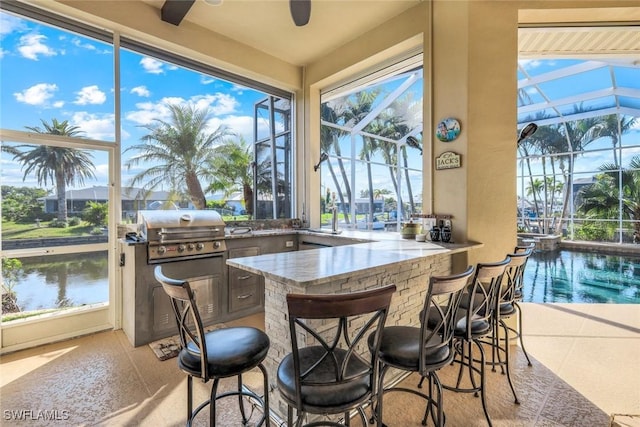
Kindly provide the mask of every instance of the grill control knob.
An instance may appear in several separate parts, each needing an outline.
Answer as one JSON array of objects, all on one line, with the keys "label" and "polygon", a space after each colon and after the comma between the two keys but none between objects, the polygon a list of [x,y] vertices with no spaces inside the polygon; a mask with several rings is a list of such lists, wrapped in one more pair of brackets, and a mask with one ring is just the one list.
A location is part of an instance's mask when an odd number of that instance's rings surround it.
[{"label": "grill control knob", "polygon": [[184,244],[180,244],[177,249],[179,253],[181,253],[185,251],[186,250],[186,246]]},{"label": "grill control knob", "polygon": [[187,246],[187,250],[190,251],[191,251],[195,249],[195,245],[193,243],[189,243]]},{"label": "grill control knob", "polygon": [[217,242],[213,242],[213,247],[216,249],[220,248],[221,244],[220,242],[216,241]]},{"label": "grill control knob", "polygon": [[204,244],[202,243],[197,243],[196,246],[196,250],[200,250],[204,249]]},{"label": "grill control knob", "polygon": [[167,251],[166,250],[165,246],[159,246],[157,250],[158,254],[162,255],[163,254]]}]

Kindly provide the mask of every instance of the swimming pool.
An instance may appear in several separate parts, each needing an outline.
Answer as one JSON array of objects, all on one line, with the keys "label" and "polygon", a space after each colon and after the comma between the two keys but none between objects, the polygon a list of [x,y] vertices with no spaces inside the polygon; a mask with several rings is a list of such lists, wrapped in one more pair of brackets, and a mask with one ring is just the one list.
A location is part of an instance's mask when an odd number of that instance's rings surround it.
[{"label": "swimming pool", "polygon": [[560,251],[534,252],[529,259],[525,269],[524,302],[547,303],[602,303],[625,304],[640,304],[640,257],[621,256],[589,252],[579,252],[571,250],[558,250]]}]

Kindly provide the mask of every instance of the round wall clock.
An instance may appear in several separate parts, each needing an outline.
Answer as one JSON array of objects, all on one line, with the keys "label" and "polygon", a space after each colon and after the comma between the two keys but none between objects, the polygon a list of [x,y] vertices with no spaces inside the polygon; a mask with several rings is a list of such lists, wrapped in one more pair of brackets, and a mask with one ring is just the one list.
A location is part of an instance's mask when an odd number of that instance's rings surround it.
[{"label": "round wall clock", "polygon": [[441,141],[446,142],[450,142],[456,139],[460,133],[461,128],[459,123],[456,119],[452,118],[446,118],[439,123],[437,127],[436,134],[437,138]]}]

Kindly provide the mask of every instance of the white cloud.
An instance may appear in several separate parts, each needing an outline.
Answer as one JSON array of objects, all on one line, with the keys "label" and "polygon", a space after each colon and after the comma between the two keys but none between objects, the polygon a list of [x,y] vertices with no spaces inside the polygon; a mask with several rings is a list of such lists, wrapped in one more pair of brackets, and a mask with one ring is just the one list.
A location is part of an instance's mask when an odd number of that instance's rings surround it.
[{"label": "white cloud", "polygon": [[101,183],[109,182],[109,165],[106,163],[101,163],[103,164],[99,164],[95,165],[94,172],[96,181],[100,182]]},{"label": "white cloud", "polygon": [[152,102],[136,103],[137,110],[131,112],[125,113],[125,118],[139,125],[146,125],[152,122],[155,119],[166,120],[170,117],[169,110],[165,104],[168,103],[181,103],[185,101],[180,98],[165,98],[156,103]]},{"label": "white cloud", "polygon": [[247,88],[243,86],[241,86],[237,84],[233,84],[231,88],[231,91],[240,94],[238,95],[242,95],[243,93]]},{"label": "white cloud", "polygon": [[136,94],[137,95],[141,97],[148,97],[152,94],[151,93],[146,86],[142,85],[144,86],[138,86],[131,89],[130,93]]},{"label": "white cloud", "polygon": [[51,48],[44,44],[47,38],[46,36],[35,33],[21,36],[19,43],[18,50],[23,57],[37,61],[39,55],[46,56],[55,56],[57,53]]},{"label": "white cloud", "polygon": [[140,60],[140,63],[145,71],[152,74],[160,74],[164,73],[163,67],[164,63],[155,59],[149,57],[145,57]]},{"label": "white cloud", "polygon": [[[156,102],[142,102],[136,104],[137,110],[125,113],[125,119],[138,125],[148,125],[154,120],[170,121],[170,112],[166,105],[170,105],[192,104],[197,108],[210,108],[212,112],[217,113],[211,116],[208,123],[207,131],[212,132],[222,125],[226,126],[230,131],[239,137],[243,137],[247,141],[251,141],[253,137],[253,117],[249,116],[233,115],[227,114],[233,111],[238,104],[237,100],[229,95],[221,94],[198,96],[193,97],[188,100],[178,97],[170,97],[164,98]],[[268,124],[264,120],[258,122],[259,131],[262,135],[268,132]]]},{"label": "white cloud", "polygon": [[234,112],[239,104],[236,99],[229,95],[221,93],[216,93],[218,94],[198,95],[190,98],[189,102],[199,109],[203,109],[208,108],[213,115],[220,116],[230,114]]},{"label": "white cloud", "polygon": [[82,39],[75,37],[74,37],[71,42],[71,43],[77,47],[88,50],[95,51],[98,49],[92,44],[82,40]]},{"label": "white cloud", "polygon": [[39,83],[21,92],[13,93],[17,101],[30,105],[47,106],[49,98],[53,98],[54,92],[58,90],[58,86],[55,84]]},{"label": "white cloud", "polygon": [[70,121],[74,126],[78,126],[80,130],[84,132],[87,138],[91,139],[111,141],[115,140],[115,120],[113,114],[91,114],[87,112],[75,112],[71,117]]},{"label": "white cloud", "polygon": [[8,14],[0,14],[0,37],[4,36],[11,33],[16,32],[24,31],[26,28],[26,26],[22,20],[18,18]]},{"label": "white cloud", "polygon": [[200,78],[201,83],[205,85],[208,85],[216,82],[216,79],[210,76],[205,75],[201,75]]},{"label": "white cloud", "polygon": [[[137,111],[132,111],[125,114],[125,118],[138,124],[145,125],[150,123],[154,119],[169,120],[170,114],[167,104],[176,105],[187,104],[191,104],[200,109],[209,108],[213,116],[212,120],[218,117],[228,115],[234,112],[239,105],[238,100],[228,94],[219,93],[211,95],[200,95],[192,97],[188,100],[178,97],[168,97],[161,99],[157,102],[145,102],[136,104]],[[219,119],[224,122],[225,118]]]},{"label": "white cloud", "polygon": [[76,92],[77,96],[76,101],[75,99],[74,104],[83,105],[92,104],[96,105],[103,104],[106,100],[106,96],[104,92],[99,89],[97,85],[93,85],[82,88],[79,92]]},{"label": "white cloud", "polygon": [[[231,131],[239,137],[243,137],[246,142],[252,141],[253,137],[253,118],[249,116],[227,116],[220,122],[228,127]],[[268,132],[268,124],[263,120],[258,120],[258,132],[261,134]]]}]

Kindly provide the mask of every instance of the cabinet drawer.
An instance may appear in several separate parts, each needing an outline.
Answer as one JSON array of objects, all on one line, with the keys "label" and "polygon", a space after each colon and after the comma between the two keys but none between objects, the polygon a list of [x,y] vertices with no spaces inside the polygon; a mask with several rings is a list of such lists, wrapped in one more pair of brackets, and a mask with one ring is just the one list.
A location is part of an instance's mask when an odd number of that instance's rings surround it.
[{"label": "cabinet drawer", "polygon": [[[232,312],[255,307],[261,305],[261,296],[262,290],[260,277],[253,275],[252,278],[245,280],[238,281],[232,284],[229,289],[229,311]],[[243,273],[247,274],[248,273],[240,271]]]}]

